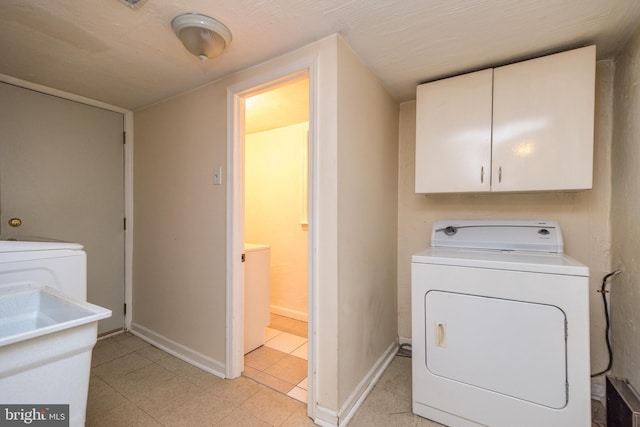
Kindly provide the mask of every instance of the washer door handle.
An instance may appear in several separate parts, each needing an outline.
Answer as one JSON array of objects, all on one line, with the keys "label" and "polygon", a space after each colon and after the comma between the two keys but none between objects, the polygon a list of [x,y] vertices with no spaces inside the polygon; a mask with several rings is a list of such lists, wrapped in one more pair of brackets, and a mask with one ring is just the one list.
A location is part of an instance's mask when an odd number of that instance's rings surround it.
[{"label": "washer door handle", "polygon": [[439,321],[435,321],[435,343],[436,347],[440,347],[445,348],[446,346],[446,326],[445,322]]}]

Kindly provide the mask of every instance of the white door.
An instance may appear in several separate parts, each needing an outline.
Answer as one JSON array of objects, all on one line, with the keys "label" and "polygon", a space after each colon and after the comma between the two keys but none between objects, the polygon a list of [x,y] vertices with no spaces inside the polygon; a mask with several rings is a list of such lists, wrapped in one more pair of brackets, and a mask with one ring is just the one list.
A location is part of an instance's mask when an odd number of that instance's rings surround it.
[{"label": "white door", "polygon": [[[1,234],[40,236],[82,243],[87,253],[88,301],[112,310],[113,316],[100,322],[99,333],[122,328],[124,324],[124,173],[123,114],[94,107],[6,84],[0,82],[0,230]],[[21,218],[22,226],[12,228],[8,223],[11,218]]]}]

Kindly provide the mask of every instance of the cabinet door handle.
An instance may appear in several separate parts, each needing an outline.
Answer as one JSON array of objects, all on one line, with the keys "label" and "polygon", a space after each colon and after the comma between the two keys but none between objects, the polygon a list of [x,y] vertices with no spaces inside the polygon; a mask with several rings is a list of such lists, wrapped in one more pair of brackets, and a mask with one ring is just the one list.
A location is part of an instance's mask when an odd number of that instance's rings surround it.
[{"label": "cabinet door handle", "polygon": [[500,165],[499,170],[499,183],[501,183],[502,175],[502,169]]},{"label": "cabinet door handle", "polygon": [[481,183],[485,182],[484,181],[484,168],[485,167],[481,166]]}]

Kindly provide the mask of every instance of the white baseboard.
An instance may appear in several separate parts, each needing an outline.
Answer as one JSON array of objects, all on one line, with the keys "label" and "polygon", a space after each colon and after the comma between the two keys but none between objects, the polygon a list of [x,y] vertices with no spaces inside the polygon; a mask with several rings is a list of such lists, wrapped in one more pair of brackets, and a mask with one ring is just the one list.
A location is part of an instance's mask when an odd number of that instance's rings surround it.
[{"label": "white baseboard", "polygon": [[406,344],[410,344],[410,346],[412,342],[411,338],[401,337],[399,337],[399,344],[401,345]]},{"label": "white baseboard", "polygon": [[270,307],[271,314],[272,313],[297,320],[308,322],[308,312],[303,312],[292,310],[284,307],[272,305]]},{"label": "white baseboard", "polygon": [[176,342],[171,340],[144,327],[132,322],[129,332],[182,360],[221,378],[226,378],[226,369],[224,364],[205,355]]},{"label": "white baseboard", "polygon": [[393,359],[398,349],[398,342],[396,339],[385,351],[379,358],[367,374],[363,378],[342,406],[338,413],[318,405],[316,408],[316,419],[313,421],[320,426],[327,427],[344,426],[349,422]]},{"label": "white baseboard", "polygon": [[338,415],[336,411],[330,410],[320,405],[316,405],[316,415],[315,413],[314,423],[322,427],[334,427],[338,426]]},{"label": "white baseboard", "polygon": [[601,378],[591,378],[591,400],[600,401],[604,405],[606,405],[606,388],[604,382],[604,376]]}]

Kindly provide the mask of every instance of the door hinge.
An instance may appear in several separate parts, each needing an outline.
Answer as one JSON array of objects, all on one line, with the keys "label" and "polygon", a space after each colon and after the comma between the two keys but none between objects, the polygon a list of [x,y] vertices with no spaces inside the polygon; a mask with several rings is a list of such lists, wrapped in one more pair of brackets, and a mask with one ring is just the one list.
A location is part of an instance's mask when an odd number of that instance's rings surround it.
[{"label": "door hinge", "polygon": [[126,144],[126,132],[123,132],[123,144]]},{"label": "door hinge", "polygon": [[126,232],[127,228],[127,222],[126,218],[127,217],[123,218],[123,228]]},{"label": "door hinge", "polygon": [[127,306],[125,302],[124,304],[124,315],[128,314],[127,313]]},{"label": "door hinge", "polygon": [[241,262],[243,262],[244,264],[245,260],[245,255],[244,252],[241,256]]}]

